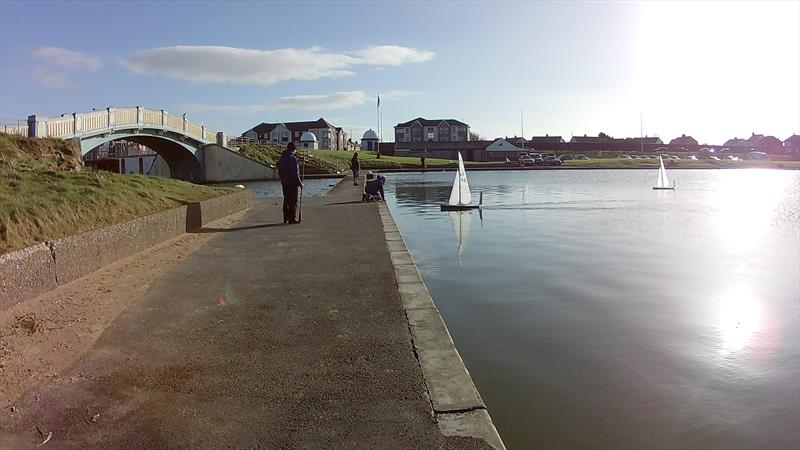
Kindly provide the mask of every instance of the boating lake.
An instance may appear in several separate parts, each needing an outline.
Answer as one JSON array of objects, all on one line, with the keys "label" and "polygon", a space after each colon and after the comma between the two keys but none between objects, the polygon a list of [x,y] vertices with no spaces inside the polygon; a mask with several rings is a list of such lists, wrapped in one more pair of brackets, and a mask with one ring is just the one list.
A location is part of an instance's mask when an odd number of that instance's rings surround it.
[{"label": "boating lake", "polygon": [[484,191],[484,210],[459,213],[440,212],[438,205],[449,198],[454,172],[388,174],[387,201],[403,236],[504,441],[510,449],[545,448],[800,448],[800,171],[747,170],[672,170],[668,175],[677,181],[676,191],[653,191],[657,170],[560,170],[468,172],[474,202]]}]

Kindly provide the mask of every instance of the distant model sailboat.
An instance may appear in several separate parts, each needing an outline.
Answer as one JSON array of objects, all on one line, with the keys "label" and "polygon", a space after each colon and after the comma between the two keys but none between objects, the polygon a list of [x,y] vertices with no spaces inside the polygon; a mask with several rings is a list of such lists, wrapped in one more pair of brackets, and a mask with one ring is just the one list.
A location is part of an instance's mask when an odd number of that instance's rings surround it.
[{"label": "distant model sailboat", "polygon": [[654,190],[675,190],[675,184],[674,180],[672,186],[669,185],[669,181],[667,175],[661,156],[659,156],[659,161],[660,165],[659,170],[656,186],[653,187]]},{"label": "distant model sailboat", "polygon": [[456,211],[474,209],[478,209],[481,205],[471,205],[471,195],[468,183],[464,165],[460,152],[458,152],[458,169],[456,173],[454,182],[449,200],[447,204],[441,204],[441,211]]}]

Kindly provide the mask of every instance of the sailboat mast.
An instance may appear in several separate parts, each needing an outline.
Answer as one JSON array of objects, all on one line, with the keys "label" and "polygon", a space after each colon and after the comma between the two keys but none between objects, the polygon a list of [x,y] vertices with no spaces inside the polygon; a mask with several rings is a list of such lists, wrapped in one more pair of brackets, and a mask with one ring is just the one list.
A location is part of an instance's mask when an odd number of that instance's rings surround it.
[{"label": "sailboat mast", "polygon": [[525,143],[524,136],[524,126],[523,111],[522,109],[520,110],[521,126],[522,148],[524,152],[525,146],[524,148]]}]

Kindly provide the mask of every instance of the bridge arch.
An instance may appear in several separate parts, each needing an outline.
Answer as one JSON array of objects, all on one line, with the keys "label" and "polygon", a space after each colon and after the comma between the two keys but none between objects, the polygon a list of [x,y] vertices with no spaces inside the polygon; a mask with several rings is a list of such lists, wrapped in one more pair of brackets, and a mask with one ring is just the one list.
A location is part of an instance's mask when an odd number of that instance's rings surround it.
[{"label": "bridge arch", "polygon": [[142,130],[134,133],[129,130],[122,131],[80,139],[81,152],[82,156],[101,145],[111,142],[121,140],[129,141],[144,145],[156,152],[165,162],[169,166],[171,177],[186,181],[199,182],[203,181],[203,152],[200,143],[187,143],[185,139],[172,133],[168,133],[149,130]]}]

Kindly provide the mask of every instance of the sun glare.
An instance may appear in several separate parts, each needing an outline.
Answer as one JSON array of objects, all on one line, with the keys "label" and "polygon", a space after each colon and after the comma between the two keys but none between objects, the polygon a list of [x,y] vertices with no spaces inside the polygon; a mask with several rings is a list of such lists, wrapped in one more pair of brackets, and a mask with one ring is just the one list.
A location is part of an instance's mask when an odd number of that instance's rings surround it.
[{"label": "sun glare", "polygon": [[720,300],[718,329],[720,336],[720,351],[725,355],[743,350],[751,342],[753,337],[761,330],[762,320],[762,306],[759,300],[751,294],[747,286],[739,284]]},{"label": "sun glare", "polygon": [[[796,101],[800,95],[797,79],[800,77],[800,62],[797,55],[800,54],[799,8],[797,2],[642,2],[638,30],[635,87],[643,111],[651,123],[675,123],[691,129],[673,130],[674,133],[702,131],[705,136],[720,136],[719,138],[748,137],[751,131],[771,127],[770,131],[777,133],[776,126],[791,132],[800,118]],[[748,136],[728,136],[729,130],[742,130]],[[759,111],[759,123],[753,123],[753,111]]]},{"label": "sun glare", "polygon": [[717,215],[719,235],[725,248],[736,253],[750,252],[761,244],[774,218],[775,211],[782,192],[789,187],[790,178],[776,176],[768,170],[755,170],[720,171],[717,175],[719,179],[718,188],[711,193],[711,205]]}]

